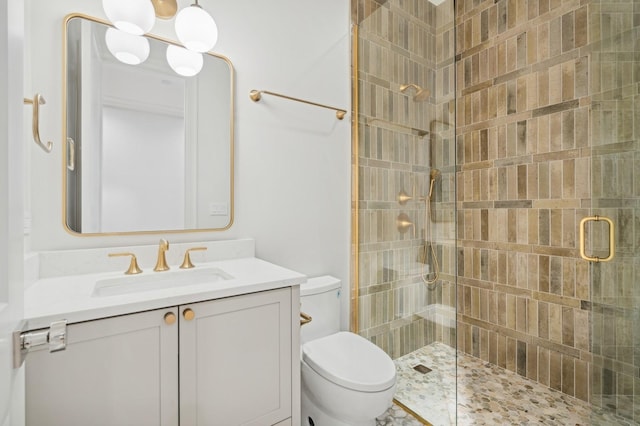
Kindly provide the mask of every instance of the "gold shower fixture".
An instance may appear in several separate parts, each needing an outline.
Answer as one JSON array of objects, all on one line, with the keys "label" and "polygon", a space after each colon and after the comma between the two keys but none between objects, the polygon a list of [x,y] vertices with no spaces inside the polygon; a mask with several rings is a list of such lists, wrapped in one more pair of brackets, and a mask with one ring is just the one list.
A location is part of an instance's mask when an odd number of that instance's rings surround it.
[{"label": "gold shower fixture", "polygon": [[413,98],[414,102],[420,102],[425,101],[429,98],[430,94],[429,89],[423,88],[416,84],[411,83],[409,84],[402,84],[400,87],[400,92],[405,93],[409,88],[413,88],[416,92]]}]

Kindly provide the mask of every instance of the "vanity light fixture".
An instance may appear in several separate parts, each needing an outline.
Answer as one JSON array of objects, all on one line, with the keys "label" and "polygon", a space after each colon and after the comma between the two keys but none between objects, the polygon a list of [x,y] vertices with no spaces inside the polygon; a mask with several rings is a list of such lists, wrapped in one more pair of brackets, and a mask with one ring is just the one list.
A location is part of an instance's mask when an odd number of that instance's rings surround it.
[{"label": "vanity light fixture", "polygon": [[148,32],[152,28],[155,21],[155,12],[152,3],[148,0],[102,0],[102,4],[105,14],[115,27],[125,32],[136,35],[141,35]]},{"label": "vanity light fixture", "polygon": [[141,35],[150,31],[155,21],[155,17],[162,19],[172,19],[175,15],[175,30],[178,40],[189,50],[202,53],[211,50],[217,42],[218,36],[218,28],[212,16],[198,4],[198,0],[193,4],[184,8],[176,14],[177,10],[177,0],[101,0],[106,15],[116,28],[128,33],[136,35]]},{"label": "vanity light fixture", "polygon": [[108,28],[105,34],[105,40],[107,47],[111,54],[121,62],[131,65],[137,65],[145,61],[148,57],[150,52],[150,48],[148,40],[142,36],[138,35],[133,35],[114,28]]},{"label": "vanity light fixture", "polygon": [[188,49],[197,52],[206,52],[212,49],[217,42],[218,34],[218,29],[216,24],[212,17],[198,4],[198,0],[194,4],[181,10],[176,16],[175,25],[175,30],[179,41]]},{"label": "vanity light fixture", "polygon": [[167,61],[173,70],[178,74],[187,77],[193,76],[199,73],[203,66],[203,60],[202,53],[196,52],[174,45],[168,45],[166,52],[166,57]]}]

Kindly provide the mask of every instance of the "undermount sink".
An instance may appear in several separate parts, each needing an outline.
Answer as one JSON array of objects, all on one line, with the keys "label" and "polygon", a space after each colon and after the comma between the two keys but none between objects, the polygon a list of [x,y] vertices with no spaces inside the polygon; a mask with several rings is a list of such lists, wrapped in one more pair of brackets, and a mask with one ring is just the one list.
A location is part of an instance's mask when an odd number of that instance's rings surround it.
[{"label": "undermount sink", "polygon": [[218,268],[198,268],[194,269],[144,273],[139,275],[130,275],[114,278],[103,279],[96,281],[92,297],[100,297],[118,295],[139,292],[194,285],[211,283],[211,284],[222,281],[232,279],[231,275]]}]

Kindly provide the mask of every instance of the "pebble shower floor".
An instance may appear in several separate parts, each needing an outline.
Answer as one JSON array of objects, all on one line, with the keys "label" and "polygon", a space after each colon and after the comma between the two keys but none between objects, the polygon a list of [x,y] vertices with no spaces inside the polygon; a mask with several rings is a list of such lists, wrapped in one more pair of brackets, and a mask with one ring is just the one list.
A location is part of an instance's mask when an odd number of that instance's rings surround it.
[{"label": "pebble shower floor", "polygon": [[[597,422],[593,421],[590,404],[566,395],[525,378],[515,373],[459,352],[457,356],[457,386],[455,349],[441,343],[436,342],[395,360],[398,376],[398,383],[395,398],[434,426],[455,425],[518,425],[539,424],[564,426],[600,424],[605,425],[629,425],[635,424],[603,413]],[[395,404],[377,419],[377,426],[419,426],[423,424]],[[416,371],[413,367],[420,364],[433,370],[425,374]],[[458,392],[456,403],[456,385]]]}]

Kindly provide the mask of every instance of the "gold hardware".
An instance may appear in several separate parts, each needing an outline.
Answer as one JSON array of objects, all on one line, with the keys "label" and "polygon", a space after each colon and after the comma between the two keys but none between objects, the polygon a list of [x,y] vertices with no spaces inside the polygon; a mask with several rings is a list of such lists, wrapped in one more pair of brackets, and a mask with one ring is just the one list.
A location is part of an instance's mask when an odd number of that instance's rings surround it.
[{"label": "gold hardware", "polygon": [[202,251],[207,250],[207,247],[194,247],[196,248],[191,248],[185,251],[184,259],[183,262],[180,267],[182,269],[187,269],[194,268],[194,266],[190,258],[190,252],[195,251]]},{"label": "gold hardware", "polygon": [[177,11],[177,0],[150,0],[154,8],[156,17],[163,19],[171,19],[176,15]]},{"label": "gold hardware", "polygon": [[[234,205],[235,195],[235,187],[233,179],[235,175],[234,146],[235,125],[234,124],[236,73],[231,60],[224,55],[210,51],[202,54],[220,59],[226,63],[230,71],[229,89],[230,93],[229,116],[229,127],[230,131],[229,146],[229,160],[228,164],[230,180],[228,188],[230,200],[229,211],[229,222],[221,228],[208,228],[161,230],[167,234],[224,231],[230,229],[234,223],[235,209]],[[67,14],[62,22],[63,34],[62,52],[63,74],[61,83],[63,90],[63,103],[62,120],[64,135],[63,140],[66,140],[67,100],[67,77],[69,73],[67,62],[68,52],[67,46],[69,37],[67,27],[71,19],[78,18],[112,27],[111,23],[106,20],[80,13]],[[65,219],[63,222],[64,230],[75,237],[111,236],[120,235],[142,235],[158,233],[158,230],[107,232],[79,232],[71,228]],[[66,218],[69,209],[66,202],[69,196],[69,191],[67,187],[68,177],[64,170],[67,161],[62,161],[63,172],[62,177],[63,186],[62,196],[62,217]],[[169,44],[180,46],[176,41],[150,34],[145,34],[146,38],[163,42]]]},{"label": "gold hardware", "polygon": [[[595,216],[586,217],[581,220],[579,225],[580,229],[579,237],[580,255],[584,260],[597,263],[600,262],[606,262],[612,260],[615,254],[615,230],[613,221],[609,217],[595,215]],[[609,227],[609,255],[605,258],[600,258],[596,256],[588,256],[585,249],[586,245],[585,228],[586,223],[592,221],[604,221],[608,223]]]},{"label": "gold hardware", "polygon": [[414,224],[410,219],[406,213],[401,213],[397,218],[396,223],[398,231],[403,234],[407,232],[409,228],[414,227]]},{"label": "gold hardware", "polygon": [[195,318],[195,314],[193,310],[189,308],[188,308],[183,311],[183,318],[188,321],[190,321],[194,319]]},{"label": "gold hardware", "polygon": [[138,265],[136,257],[134,253],[126,252],[122,252],[124,253],[112,253],[108,254],[109,257],[130,256],[131,258],[129,267],[125,274],[130,275],[138,274],[142,272],[143,272]]},{"label": "gold hardware", "polygon": [[175,323],[177,318],[175,314],[173,312],[169,312],[164,315],[164,320],[167,325],[171,325]]},{"label": "gold hardware", "polygon": [[312,321],[312,317],[310,315],[303,313],[305,312],[300,312],[300,316],[301,318],[300,322],[300,326],[307,324]]},{"label": "gold hardware", "polygon": [[67,168],[70,172],[75,170],[76,157],[75,152],[75,143],[73,139],[69,137],[67,137],[68,154],[67,163]]},{"label": "gold hardware", "polygon": [[409,201],[413,199],[413,196],[412,196],[408,194],[403,190],[401,190],[397,198],[400,205],[404,205]]},{"label": "gold hardware", "polygon": [[352,75],[351,83],[352,91],[352,110],[351,149],[352,153],[351,172],[351,241],[352,253],[351,280],[350,309],[351,313],[350,324],[350,330],[358,334],[359,328],[358,320],[360,290],[359,285],[359,259],[360,251],[359,247],[360,243],[359,238],[359,185],[360,181],[359,172],[359,90],[358,73],[359,69],[358,60],[359,55],[358,42],[358,34],[359,28],[357,24],[353,24],[351,37],[352,51],[351,61]]},{"label": "gold hardware", "polygon": [[46,145],[42,143],[40,136],[39,127],[39,109],[40,105],[44,105],[46,102],[44,98],[40,94],[36,93],[33,99],[24,98],[24,104],[29,104],[33,106],[32,121],[32,128],[33,138],[36,144],[46,152],[49,153],[52,151],[53,143],[49,140]]},{"label": "gold hardware", "polygon": [[170,269],[167,263],[165,254],[169,247],[169,242],[165,239],[161,239],[159,243],[158,255],[157,262],[154,268],[154,271],[159,272],[165,271]]},{"label": "gold hardware", "polygon": [[424,101],[428,99],[430,95],[430,91],[421,87],[416,84],[410,83],[412,84],[402,84],[399,91],[403,93],[410,88],[415,88],[416,93],[412,99],[416,102],[420,102]]},{"label": "gold hardware", "polygon": [[262,94],[266,94],[279,97],[290,100],[310,105],[317,106],[323,108],[330,109],[336,111],[336,117],[341,121],[345,116],[347,111],[342,109],[313,102],[280,94],[264,90],[260,91],[256,90],[251,90],[249,95],[251,100],[257,102],[261,100]]}]

